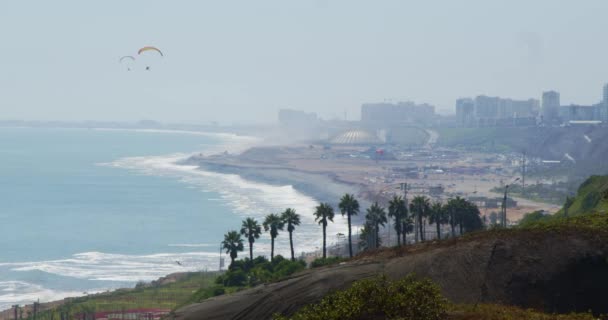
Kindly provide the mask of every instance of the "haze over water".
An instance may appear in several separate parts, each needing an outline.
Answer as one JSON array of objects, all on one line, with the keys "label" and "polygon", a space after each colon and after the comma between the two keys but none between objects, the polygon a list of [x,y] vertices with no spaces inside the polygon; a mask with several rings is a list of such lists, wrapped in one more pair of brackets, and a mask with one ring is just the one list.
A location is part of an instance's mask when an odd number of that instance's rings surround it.
[{"label": "haze over water", "polygon": [[[149,281],[173,272],[218,268],[219,244],[227,230],[240,228],[242,217],[251,216],[261,221],[266,214],[294,206],[302,216],[303,222],[296,235],[296,252],[309,251],[319,246],[320,230],[314,222],[311,213],[316,203],[314,199],[295,190],[290,186],[273,186],[245,180],[237,176],[202,171],[190,166],[181,166],[173,163],[195,152],[207,153],[240,149],[252,142],[251,138],[223,135],[153,131],[65,129],[0,128],[0,292],[0,310],[16,303],[30,303],[38,299],[45,301],[90,292],[134,285],[139,280]],[[269,250],[267,235],[263,235],[255,248],[258,254],[267,254]],[[277,248],[279,254],[289,254],[285,234],[279,237]],[[342,218],[336,218],[337,223],[330,226],[329,235],[344,230]]]}]

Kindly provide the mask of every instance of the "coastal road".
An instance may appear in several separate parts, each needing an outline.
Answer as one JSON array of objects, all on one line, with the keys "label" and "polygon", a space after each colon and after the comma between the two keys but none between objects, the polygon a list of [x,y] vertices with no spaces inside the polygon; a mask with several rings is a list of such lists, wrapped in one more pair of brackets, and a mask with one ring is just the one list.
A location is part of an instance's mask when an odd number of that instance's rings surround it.
[{"label": "coastal road", "polygon": [[425,129],[425,130],[429,136],[428,140],[427,141],[424,146],[424,148],[428,149],[432,149],[435,145],[437,142],[439,137],[439,133],[437,131],[429,129]]}]

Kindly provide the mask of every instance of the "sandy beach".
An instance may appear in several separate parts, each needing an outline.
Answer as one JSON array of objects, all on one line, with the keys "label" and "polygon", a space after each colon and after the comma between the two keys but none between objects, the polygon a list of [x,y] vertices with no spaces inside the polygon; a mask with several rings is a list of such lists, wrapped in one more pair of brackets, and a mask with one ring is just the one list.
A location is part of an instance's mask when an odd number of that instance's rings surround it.
[{"label": "sandy beach", "polygon": [[[363,156],[368,148],[353,146],[333,146],[329,149],[320,145],[307,145],[302,144],[287,146],[261,146],[253,147],[238,155],[224,154],[209,156],[194,156],[187,160],[188,164],[197,165],[206,170],[236,174],[245,178],[266,183],[282,185],[289,184],[303,193],[310,195],[321,201],[336,205],[344,193],[353,193],[360,199],[362,211],[375,201],[385,205],[388,199],[397,194],[401,195],[400,183],[404,182],[408,184],[408,198],[418,195],[425,195],[436,201],[445,201],[452,196],[499,198],[500,194],[491,191],[491,189],[504,183],[509,183],[516,176],[507,176],[481,170],[501,168],[505,165],[498,161],[489,161],[486,154],[466,154],[466,157],[455,157],[427,159],[375,159]],[[560,209],[555,205],[514,197],[518,206],[508,208],[508,219],[514,223],[526,213],[541,210],[553,213]],[[418,176],[406,177],[395,173],[396,169],[415,165],[420,168],[432,166],[476,170],[483,173],[442,172],[442,170],[428,171]],[[481,214],[486,215],[500,208],[480,208]],[[439,185],[443,191],[439,194],[432,194],[428,190]],[[361,214],[357,222],[362,222]]]}]

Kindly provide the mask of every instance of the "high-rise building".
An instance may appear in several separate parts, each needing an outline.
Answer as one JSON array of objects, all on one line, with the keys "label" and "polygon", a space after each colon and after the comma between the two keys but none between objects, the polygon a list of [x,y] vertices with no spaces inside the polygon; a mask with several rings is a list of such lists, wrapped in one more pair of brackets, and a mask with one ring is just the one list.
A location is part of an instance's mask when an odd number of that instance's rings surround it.
[{"label": "high-rise building", "polygon": [[506,98],[482,96],[475,97],[475,117],[482,120],[496,120],[503,119],[526,118],[533,118],[538,111],[540,105],[539,101],[534,99],[522,100],[515,100]]},{"label": "high-rise building", "polygon": [[546,124],[557,123],[559,118],[560,98],[560,94],[555,91],[546,91],[548,92],[543,92],[542,97],[542,109],[541,107],[542,122]]},{"label": "high-rise building", "polygon": [[490,97],[481,95],[475,98],[475,116],[480,119],[495,119],[499,118],[499,112],[500,98],[496,97]]},{"label": "high-rise building", "polygon": [[366,123],[371,124],[387,124],[420,123],[428,123],[432,122],[435,115],[435,107],[426,103],[418,104],[411,102],[399,102],[397,103],[369,103],[361,105],[361,120]]},{"label": "high-rise building", "polygon": [[456,101],[456,117],[459,124],[463,126],[471,126],[474,122],[475,108],[475,104],[473,100],[469,98],[461,98]]}]

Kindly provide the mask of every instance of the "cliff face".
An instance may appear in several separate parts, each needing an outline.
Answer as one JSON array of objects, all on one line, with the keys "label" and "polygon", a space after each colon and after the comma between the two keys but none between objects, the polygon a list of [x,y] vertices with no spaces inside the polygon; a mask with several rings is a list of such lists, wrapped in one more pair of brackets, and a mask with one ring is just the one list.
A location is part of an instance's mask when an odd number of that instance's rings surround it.
[{"label": "cliff face", "polygon": [[393,250],[362,258],[336,266],[310,270],[280,282],[245,290],[235,294],[217,297],[177,310],[177,319],[268,319],[275,313],[291,314],[300,307],[317,301],[329,292],[345,288],[357,280],[381,274],[397,279],[412,273],[421,277],[428,277],[440,285],[445,296],[453,302],[464,303],[493,302],[535,308],[553,312],[583,311],[608,312],[608,304],[603,301],[608,295],[608,238],[604,233],[513,231],[486,234],[439,244],[427,244],[401,251]]}]

